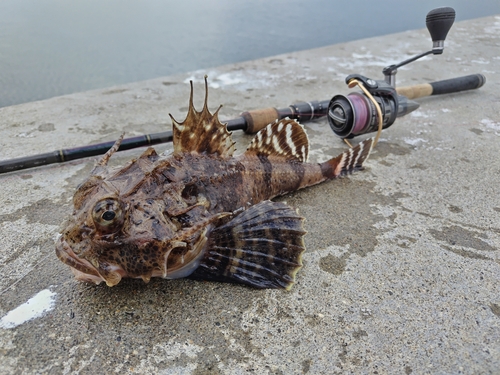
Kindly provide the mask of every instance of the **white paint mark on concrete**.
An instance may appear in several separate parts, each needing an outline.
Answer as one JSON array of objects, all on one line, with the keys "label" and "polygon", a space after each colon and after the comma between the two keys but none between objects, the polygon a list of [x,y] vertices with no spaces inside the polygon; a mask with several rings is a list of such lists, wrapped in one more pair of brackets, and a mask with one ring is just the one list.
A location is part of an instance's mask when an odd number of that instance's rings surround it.
[{"label": "white paint mark on concrete", "polygon": [[481,124],[485,125],[488,128],[495,130],[500,130],[500,123],[497,123],[495,122],[490,119],[486,118],[481,120]]},{"label": "white paint mark on concrete", "polygon": [[[183,342],[176,342],[172,339],[167,342],[154,345],[150,354],[147,355],[147,358],[141,360],[139,365],[135,367],[132,373],[137,374],[145,374],[149,373],[160,374],[177,374],[182,375],[192,374],[197,367],[197,361],[198,353],[204,350],[204,347],[196,345],[190,340]],[[172,367],[172,361],[177,360],[183,356],[185,356],[194,361],[186,365],[185,367],[177,366]],[[117,373],[122,372],[122,366],[118,365],[113,372]]]},{"label": "white paint mark on concrete", "polygon": [[488,118],[480,120],[482,121],[479,122],[486,127],[486,130],[493,130],[496,135],[500,135],[500,123],[492,121],[492,120]]},{"label": "white paint mark on concrete", "polygon": [[416,111],[411,112],[410,116],[412,117],[427,118],[429,117],[429,115],[424,113],[421,111],[418,110]]},{"label": "white paint mark on concrete", "polygon": [[46,289],[41,291],[24,303],[8,313],[0,321],[0,328],[8,329],[13,328],[33,319],[40,317],[54,308],[56,294],[48,289]]},{"label": "white paint mark on concrete", "polygon": [[[353,53],[349,58],[343,58],[339,59],[334,57],[326,57],[330,61],[334,61],[336,65],[346,69],[351,70],[362,67],[371,66],[376,66],[385,67],[395,63],[394,58],[391,54],[385,57],[375,56],[369,51],[363,53]],[[408,54],[401,57],[401,59],[409,58],[413,56]],[[408,69],[407,65],[397,69],[405,70]],[[429,59],[429,57],[424,57],[423,60]],[[398,48],[394,48],[399,52],[401,50]]]},{"label": "white paint mark on concrete", "polygon": [[476,60],[472,60],[471,63],[482,64],[490,64],[490,61],[488,61],[483,59],[480,59]]},{"label": "white paint mark on concrete", "polygon": [[211,71],[198,71],[184,80],[185,83],[189,83],[189,81],[193,81],[195,83],[203,83],[205,74],[209,76],[208,84],[210,88],[217,89],[224,87],[231,86],[235,87],[240,91],[244,91],[250,88],[268,87],[272,85],[273,80],[278,77],[265,71],[253,70],[247,70],[244,72],[236,72],[220,73],[215,70]]},{"label": "white paint mark on concrete", "polygon": [[[93,362],[96,354],[99,348],[95,348],[90,358],[86,352],[78,354],[76,353],[82,349],[88,349],[92,347],[90,343],[86,344],[78,345],[72,347],[69,351],[69,359],[63,363],[63,370],[62,374],[67,375],[71,373],[73,375],[77,375],[81,373],[83,369]],[[84,359],[77,360],[77,355]]]},{"label": "white paint mark on concrete", "polygon": [[33,134],[31,134],[23,132],[24,133],[20,133],[16,135],[17,137],[24,138],[32,138],[36,136]]},{"label": "white paint mark on concrete", "polygon": [[[500,30],[500,22],[496,21],[493,25],[488,26],[484,28],[484,32],[488,34],[498,35],[498,31]],[[495,19],[500,20],[500,17],[496,16]]]},{"label": "white paint mark on concrete", "polygon": [[408,144],[413,146],[417,146],[423,143],[427,142],[427,140],[420,138],[414,138],[416,139],[408,138],[404,138],[404,142]]},{"label": "white paint mark on concrete", "polygon": [[222,86],[232,85],[244,83],[246,82],[245,78],[240,74],[223,73],[225,74],[221,74],[216,77],[216,81],[210,83],[210,86],[214,88],[218,88]]}]

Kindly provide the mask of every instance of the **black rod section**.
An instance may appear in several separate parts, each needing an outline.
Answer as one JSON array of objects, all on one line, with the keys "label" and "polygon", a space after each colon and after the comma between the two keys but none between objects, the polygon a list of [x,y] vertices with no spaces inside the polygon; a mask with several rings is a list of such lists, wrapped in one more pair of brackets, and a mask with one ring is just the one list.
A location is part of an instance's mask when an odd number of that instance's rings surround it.
[{"label": "black rod section", "polygon": [[[0,174],[11,172],[13,171],[69,161],[103,154],[113,146],[114,141],[100,143],[68,149],[63,149],[36,155],[0,161]],[[283,109],[274,109],[278,120],[287,117],[300,120],[303,122],[309,121],[326,115],[326,111],[329,100],[320,102],[316,101],[310,102],[303,102],[295,104]],[[166,132],[156,133],[122,139],[123,140],[118,151],[128,150],[134,148],[172,142],[173,136],[171,131]],[[247,120],[242,116],[237,118],[226,121],[228,131],[240,130],[247,131]]]}]

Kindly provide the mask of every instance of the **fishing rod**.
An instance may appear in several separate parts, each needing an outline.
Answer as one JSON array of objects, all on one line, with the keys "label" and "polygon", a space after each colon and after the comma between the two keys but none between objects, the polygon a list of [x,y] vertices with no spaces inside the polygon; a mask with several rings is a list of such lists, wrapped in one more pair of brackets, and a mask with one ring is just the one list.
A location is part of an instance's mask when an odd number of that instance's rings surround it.
[{"label": "fishing rod", "polygon": [[[266,108],[244,112],[238,117],[227,121],[228,131],[242,130],[248,133],[255,133],[272,122],[288,117],[303,123],[327,116],[329,124],[334,133],[345,140],[366,133],[378,131],[375,144],[379,137],[381,130],[390,127],[396,119],[419,108],[419,103],[411,100],[427,96],[440,95],[481,88],[487,79],[481,74],[476,74],[428,83],[396,88],[396,74],[398,68],[430,54],[442,54],[444,49],[444,41],[455,19],[454,8],[445,7],[432,10],[427,14],[426,24],[433,42],[432,49],[397,64],[391,65],[383,69],[384,81],[374,80],[358,74],[349,75],[345,80],[349,87],[359,86],[362,91],[346,95],[336,95],[330,99],[321,101],[299,102],[282,109]],[[45,165],[64,162],[103,154],[111,148],[115,142],[111,141],[85,146],[58,150],[42,154],[0,161],[0,174]],[[128,150],[134,148],[172,142],[173,136],[171,131],[124,138],[118,151]]]}]

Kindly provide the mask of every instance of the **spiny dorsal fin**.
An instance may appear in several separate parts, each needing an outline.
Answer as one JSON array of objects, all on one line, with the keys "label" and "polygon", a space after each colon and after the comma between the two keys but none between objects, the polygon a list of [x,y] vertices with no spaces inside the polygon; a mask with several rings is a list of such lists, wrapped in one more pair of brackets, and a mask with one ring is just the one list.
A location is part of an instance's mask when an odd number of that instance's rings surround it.
[{"label": "spiny dorsal fin", "polygon": [[231,133],[227,131],[226,125],[221,123],[218,118],[218,113],[222,105],[212,115],[208,109],[208,89],[207,76],[205,76],[205,96],[204,105],[201,113],[195,109],[193,103],[193,84],[190,80],[191,91],[190,94],[188,115],[184,121],[180,123],[175,120],[171,114],[169,114],[173,122],[173,134],[174,154],[178,154],[184,152],[193,152],[213,154],[218,154],[224,157],[231,157],[234,151],[234,143],[231,137]]},{"label": "spiny dorsal fin", "polygon": [[270,155],[281,156],[288,160],[294,160],[302,162],[306,162],[308,158],[309,146],[309,141],[306,133],[302,125],[293,120],[287,118],[268,125],[267,127],[258,132],[250,144],[246,152],[261,155],[272,156]]},{"label": "spiny dorsal fin", "polygon": [[107,166],[109,160],[114,153],[117,152],[123,140],[125,133],[122,133],[118,139],[117,139],[113,145],[101,158],[95,165],[92,171],[91,172],[91,176],[99,176],[104,177],[108,171]]}]

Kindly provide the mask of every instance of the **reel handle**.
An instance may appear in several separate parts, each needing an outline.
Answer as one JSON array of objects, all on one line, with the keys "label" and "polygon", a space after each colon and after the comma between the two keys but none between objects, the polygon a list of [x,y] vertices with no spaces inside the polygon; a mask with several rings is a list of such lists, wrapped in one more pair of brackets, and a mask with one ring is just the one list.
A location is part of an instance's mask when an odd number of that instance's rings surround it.
[{"label": "reel handle", "polygon": [[474,74],[472,75],[464,76],[440,81],[396,88],[397,93],[411,99],[435,95],[448,94],[463,91],[477,89],[483,86],[486,81],[485,75],[480,74]]},{"label": "reel handle", "polygon": [[455,20],[455,10],[450,7],[441,7],[430,11],[426,17],[426,25],[431,36],[433,43],[433,54],[442,54],[444,46],[444,41]]}]

